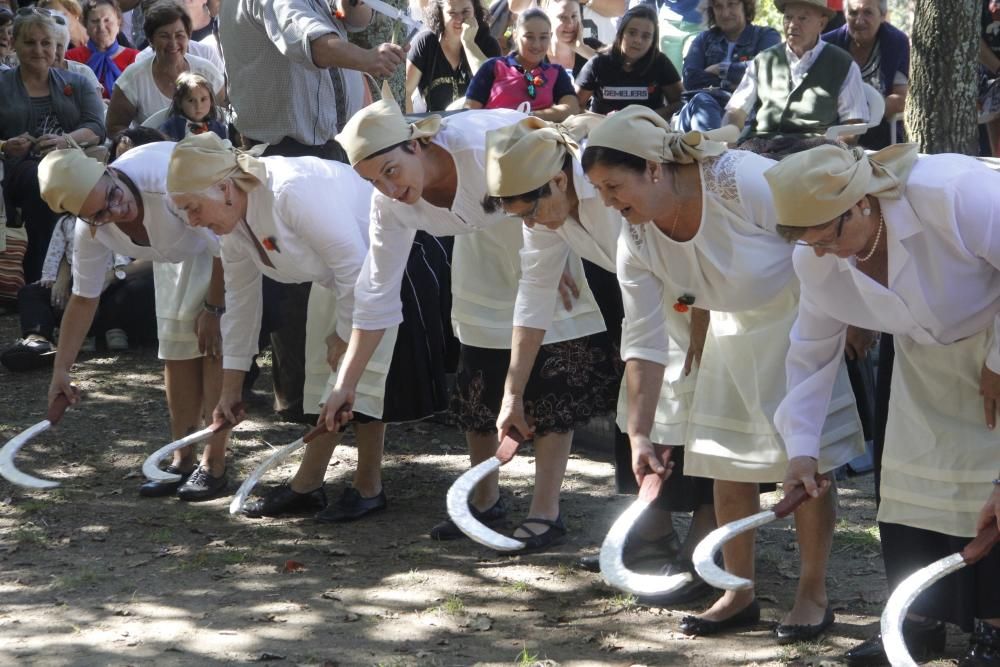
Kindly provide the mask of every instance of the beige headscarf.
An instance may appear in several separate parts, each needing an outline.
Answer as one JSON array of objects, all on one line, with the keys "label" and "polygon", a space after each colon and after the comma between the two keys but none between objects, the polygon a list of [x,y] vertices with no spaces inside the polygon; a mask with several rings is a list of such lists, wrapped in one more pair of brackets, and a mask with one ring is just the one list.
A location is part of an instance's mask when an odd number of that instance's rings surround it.
[{"label": "beige headscarf", "polygon": [[563,124],[550,123],[535,117],[529,117],[509,126],[486,132],[486,177],[488,194],[495,197],[509,197],[521,195],[540,188],[562,170],[567,152],[580,159],[580,142],[592,128],[604,121],[604,116],[587,113],[571,117]]},{"label": "beige headscarf", "polygon": [[106,171],[105,165],[96,159],[88,157],[80,147],[51,151],[40,162],[37,171],[41,197],[56,214],[65,212],[78,215],[85,201]]},{"label": "beige headscarf", "polygon": [[235,149],[229,141],[221,139],[214,132],[206,132],[198,135],[190,135],[177,144],[172,151],[168,167],[167,188],[169,193],[191,193],[200,192],[228,178],[232,178],[235,184],[244,191],[249,191],[268,181],[264,162],[251,153]]},{"label": "beige headscarf", "polygon": [[849,209],[865,195],[875,195],[880,198],[899,199],[903,194],[908,176],[918,156],[917,144],[897,144],[869,155],[860,147],[849,149],[840,146],[824,145],[789,156],[764,173],[771,190],[780,225],[797,227],[811,227],[829,222]]},{"label": "beige headscarf", "polygon": [[651,109],[637,105],[632,105],[612,115],[589,134],[588,147],[602,147],[615,149],[654,162],[670,162],[686,164],[724,153],[728,149],[723,141],[735,137],[729,127],[707,133],[694,131],[684,134],[673,131],[668,122]]},{"label": "beige headscarf", "polygon": [[348,120],[343,129],[335,138],[345,151],[352,167],[377,152],[406,141],[432,137],[438,133],[442,124],[442,118],[438,115],[429,116],[413,123],[407,123],[402,111],[392,95],[387,82],[383,82],[382,91],[382,99],[369,105],[358,112]]}]

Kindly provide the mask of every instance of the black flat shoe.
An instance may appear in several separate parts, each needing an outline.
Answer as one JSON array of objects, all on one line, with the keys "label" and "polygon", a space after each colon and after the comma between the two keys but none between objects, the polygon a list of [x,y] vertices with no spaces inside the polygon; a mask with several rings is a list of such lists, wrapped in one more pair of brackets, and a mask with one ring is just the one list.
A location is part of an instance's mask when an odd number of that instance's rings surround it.
[{"label": "black flat shoe", "polygon": [[325,509],[314,516],[314,520],[321,523],[338,523],[354,521],[370,514],[385,510],[387,506],[387,498],[383,489],[376,496],[368,498],[362,497],[359,492],[351,487],[347,487],[335,505],[328,505]]},{"label": "black flat shoe", "polygon": [[[494,505],[487,509],[480,511],[469,505],[472,516],[478,521],[491,528],[495,528],[506,521],[508,507],[504,497],[500,496]],[[429,532],[430,539],[445,541],[460,539],[467,537],[450,518],[433,526]]]},{"label": "black flat shoe", "polygon": [[[903,622],[903,635],[909,652],[916,662],[924,662],[939,654],[943,653],[946,640],[946,630],[943,623],[929,620],[916,622],[908,619]],[[846,663],[852,667],[877,667],[890,665],[883,647],[881,634],[877,634],[847,652],[844,656]]]},{"label": "black flat shoe", "polygon": [[174,495],[177,491],[189,478],[195,470],[195,467],[185,473],[173,465],[169,465],[164,470],[164,472],[181,475],[180,481],[172,482],[162,482],[149,480],[140,485],[138,489],[138,494],[142,497],[164,497]]},{"label": "black flat shoe", "polygon": [[760,623],[760,609],[758,601],[754,599],[749,605],[729,618],[721,621],[714,621],[695,616],[686,616],[681,620],[680,629],[686,634],[696,636],[708,636],[731,630],[743,629]]},{"label": "black flat shoe", "polygon": [[832,609],[828,606],[820,623],[814,625],[802,624],[778,624],[774,631],[779,644],[789,644],[802,641],[810,641],[815,639],[825,631],[834,623],[835,617]]},{"label": "black flat shoe", "polygon": [[[521,541],[526,545],[522,548],[514,551],[503,552],[504,555],[517,555],[541,552],[562,542],[566,535],[567,529],[559,516],[554,521],[538,518],[526,518],[515,531],[519,529],[530,534],[527,538],[512,537]],[[529,523],[548,527],[545,531],[539,532],[528,527]]]},{"label": "black flat shoe", "polygon": [[974,631],[970,637],[969,651],[964,655],[958,663],[959,667],[1000,667],[1000,627],[993,626],[977,619]]},{"label": "black flat shoe", "polygon": [[691,575],[692,580],[675,591],[655,596],[639,596],[637,600],[639,604],[652,607],[663,607],[667,608],[692,602],[708,595],[716,589],[707,583],[697,574],[691,561],[678,560],[662,568],[657,574],[665,576],[687,573]]},{"label": "black flat shoe", "polygon": [[54,344],[38,335],[30,335],[19,340],[0,354],[0,363],[14,373],[52,367],[56,352]]},{"label": "black flat shoe", "polygon": [[207,468],[199,465],[183,485],[178,488],[176,494],[179,499],[185,501],[203,501],[215,498],[223,494],[228,484],[228,480],[225,470],[220,477],[213,477]]},{"label": "black flat shoe", "polygon": [[310,492],[300,493],[295,491],[286,483],[274,488],[264,496],[245,503],[243,514],[251,518],[270,517],[275,517],[292,514],[312,513],[323,510],[327,505],[327,499],[323,485]]}]

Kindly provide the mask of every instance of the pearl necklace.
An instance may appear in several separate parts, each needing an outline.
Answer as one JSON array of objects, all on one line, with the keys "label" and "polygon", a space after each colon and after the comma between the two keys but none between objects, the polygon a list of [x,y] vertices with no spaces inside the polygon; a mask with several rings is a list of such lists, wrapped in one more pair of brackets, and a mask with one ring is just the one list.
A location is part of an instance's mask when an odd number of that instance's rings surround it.
[{"label": "pearl necklace", "polygon": [[863,257],[857,257],[857,262],[862,263],[868,261],[874,254],[879,244],[884,224],[884,218],[880,209],[879,216],[880,214],[879,225],[874,243],[869,252]]}]

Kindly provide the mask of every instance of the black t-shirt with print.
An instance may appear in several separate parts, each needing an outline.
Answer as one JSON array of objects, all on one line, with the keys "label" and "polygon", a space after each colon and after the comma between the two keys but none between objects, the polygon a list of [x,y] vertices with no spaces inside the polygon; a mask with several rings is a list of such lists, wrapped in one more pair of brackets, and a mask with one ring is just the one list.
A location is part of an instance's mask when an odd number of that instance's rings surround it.
[{"label": "black t-shirt with print", "polygon": [[601,115],[620,110],[635,103],[654,109],[658,109],[667,105],[661,89],[680,81],[680,76],[670,60],[660,52],[656,52],[653,61],[645,71],[625,71],[622,66],[616,63],[610,54],[598,54],[585,65],[576,79],[576,85],[579,89],[591,91],[593,95],[590,110]]},{"label": "black t-shirt with print", "polygon": [[[437,35],[429,31],[423,31],[414,40],[411,45],[408,58],[422,73],[417,87],[426,102],[428,111],[442,111],[456,99],[464,96],[473,73],[463,51],[458,69],[452,67],[442,50]],[[486,27],[481,27],[476,36],[476,43],[487,58],[500,56],[499,46]]]}]

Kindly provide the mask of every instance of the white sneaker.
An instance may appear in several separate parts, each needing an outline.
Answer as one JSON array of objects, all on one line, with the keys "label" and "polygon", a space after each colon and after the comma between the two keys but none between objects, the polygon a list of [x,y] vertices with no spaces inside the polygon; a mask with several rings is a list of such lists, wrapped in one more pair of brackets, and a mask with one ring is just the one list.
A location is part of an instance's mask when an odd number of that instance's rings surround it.
[{"label": "white sneaker", "polygon": [[96,340],[94,336],[87,336],[84,340],[80,348],[81,352],[91,353],[96,352]]},{"label": "white sneaker", "polygon": [[107,330],[105,337],[106,344],[109,351],[121,351],[128,350],[129,346],[127,333],[123,329],[117,328]]}]

